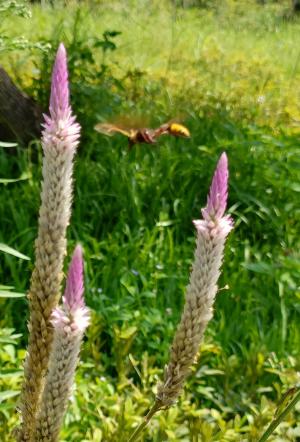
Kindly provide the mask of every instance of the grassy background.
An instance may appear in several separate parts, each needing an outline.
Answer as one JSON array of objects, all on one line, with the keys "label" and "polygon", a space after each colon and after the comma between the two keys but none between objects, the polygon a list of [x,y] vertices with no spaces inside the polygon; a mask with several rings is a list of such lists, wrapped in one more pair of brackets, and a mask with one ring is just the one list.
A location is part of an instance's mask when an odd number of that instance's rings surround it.
[{"label": "grassy background", "polygon": [[[77,240],[84,245],[86,266],[86,300],[93,312],[93,319],[83,349],[74,395],[66,418],[62,441],[124,441],[151,403],[156,384],[168,357],[168,349],[180,314],[194,250],[194,231],[191,220],[196,219],[205,203],[211,177],[220,153],[225,150],[229,156],[230,174],[229,210],[235,221],[235,228],[228,241],[215,313],[202,346],[200,359],[177,406],[155,417],[144,437],[144,441],[256,441],[271,418],[282,393],[299,383],[300,311],[299,274],[299,91],[299,49],[296,43],[300,29],[299,20],[288,18],[288,2],[270,3],[263,6],[250,1],[211,3],[207,8],[183,7],[174,1],[69,2],[67,8],[59,2],[31,6],[32,19],[7,17],[3,25],[7,36],[24,35],[31,42],[44,42],[46,50],[23,49],[0,53],[0,61],[25,90],[47,107],[51,64],[59,41],[64,41],[68,50],[72,101],[82,127],[82,139],[75,165],[75,192],[72,221],[68,231],[70,253]],[[3,147],[0,152],[1,177],[14,178],[25,176],[26,180],[0,187],[0,242],[6,243],[33,258],[33,244],[36,233],[41,173],[41,148],[34,141],[29,149],[19,148],[15,156]],[[0,395],[0,439],[10,441],[8,434],[17,420],[14,410],[17,392],[20,388],[22,360],[25,354],[27,305],[25,299],[5,299],[1,302]],[[138,146],[129,153],[123,137],[106,138],[93,131],[94,124],[124,114],[143,116],[152,126],[181,115],[193,135],[190,141],[163,138],[157,147]],[[1,253],[0,283],[14,286],[20,292],[27,290],[33,263]],[[278,429],[272,441],[296,441],[300,435],[299,412],[294,412]],[[107,39],[116,46],[109,45],[103,35],[106,30],[122,32]]]}]

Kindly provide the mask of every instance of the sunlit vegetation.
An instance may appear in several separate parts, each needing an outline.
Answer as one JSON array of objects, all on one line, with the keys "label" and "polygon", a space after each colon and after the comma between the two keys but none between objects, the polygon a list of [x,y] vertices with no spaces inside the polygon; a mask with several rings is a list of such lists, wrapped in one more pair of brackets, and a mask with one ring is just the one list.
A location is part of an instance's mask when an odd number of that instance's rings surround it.
[{"label": "sunlit vegetation", "polygon": [[[200,359],[177,406],[155,416],[144,435],[144,441],[257,441],[272,419],[281,397],[289,389],[299,385],[300,358],[299,225],[300,160],[299,155],[300,110],[299,19],[288,14],[290,2],[210,1],[205,7],[173,1],[102,1],[31,4],[32,18],[7,16],[2,25],[8,39],[21,34],[31,43],[39,43],[38,47],[0,51],[0,61],[20,87],[46,107],[49,94],[50,70],[59,41],[64,41],[68,54],[73,108],[82,127],[82,139],[75,167],[75,191],[72,220],[68,233],[70,252],[78,241],[85,250],[86,302],[92,310],[92,322],[88,330],[76,379],[76,386],[60,439],[66,441],[126,441],[152,402],[155,387],[167,361],[169,347],[181,310],[193,255],[195,234],[192,222],[204,207],[211,176],[221,152],[227,151],[230,170],[229,210],[235,222],[235,228],[229,237],[214,315],[200,351]],[[41,173],[41,147],[35,140],[28,148],[0,147],[0,179],[24,179],[14,182],[0,182],[0,241],[31,258],[30,262],[1,251],[0,290],[24,293],[28,289],[36,235]],[[0,336],[0,440],[11,441],[10,433],[17,421],[15,408],[22,378],[22,361],[25,355],[27,306],[25,297],[1,297]],[[97,122],[111,121],[123,115],[141,118],[154,127],[176,116],[192,133],[191,140],[162,137],[155,146],[137,145],[129,152],[126,140],[122,136],[107,137],[92,130]],[[276,430],[270,441],[297,441],[300,435],[299,405]]]}]

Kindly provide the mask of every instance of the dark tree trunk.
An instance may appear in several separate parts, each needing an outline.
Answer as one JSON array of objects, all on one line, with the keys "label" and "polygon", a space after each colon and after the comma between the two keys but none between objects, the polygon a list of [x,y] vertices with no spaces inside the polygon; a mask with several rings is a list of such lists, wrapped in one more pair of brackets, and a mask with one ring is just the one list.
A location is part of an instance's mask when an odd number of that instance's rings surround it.
[{"label": "dark tree trunk", "polygon": [[42,112],[41,106],[14,85],[11,79],[4,69],[0,65],[0,141],[11,141],[16,140],[22,144],[26,144],[34,138],[39,137],[41,132]]},{"label": "dark tree trunk", "polygon": [[300,13],[300,0],[292,0],[292,4],[293,12],[296,13]]}]

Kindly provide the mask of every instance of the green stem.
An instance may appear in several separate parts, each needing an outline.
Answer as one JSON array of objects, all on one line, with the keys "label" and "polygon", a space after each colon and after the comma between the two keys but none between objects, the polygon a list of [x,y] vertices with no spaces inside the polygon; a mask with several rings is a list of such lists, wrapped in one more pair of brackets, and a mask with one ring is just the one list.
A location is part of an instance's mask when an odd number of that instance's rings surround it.
[{"label": "green stem", "polygon": [[265,442],[283,420],[296,404],[300,399],[300,389],[299,391],[278,417],[274,419],[273,420],[265,432],[259,440],[258,442]]},{"label": "green stem", "polygon": [[151,419],[156,412],[160,410],[161,405],[157,400],[152,407],[148,412],[146,416],[144,417],[141,423],[132,434],[129,439],[128,442],[130,442],[137,441],[142,432],[149,423]]}]

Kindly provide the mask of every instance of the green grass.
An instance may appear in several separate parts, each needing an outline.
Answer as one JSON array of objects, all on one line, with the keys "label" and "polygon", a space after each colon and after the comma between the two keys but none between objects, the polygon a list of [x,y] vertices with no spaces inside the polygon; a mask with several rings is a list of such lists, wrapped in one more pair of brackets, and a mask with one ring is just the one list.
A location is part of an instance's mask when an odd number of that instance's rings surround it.
[{"label": "green grass", "polygon": [[[69,51],[72,101],[83,128],[82,141],[75,164],[75,192],[72,220],[68,233],[70,252],[78,240],[85,249],[87,303],[93,311],[93,318],[83,350],[74,399],[70,405],[62,435],[65,441],[124,441],[151,403],[155,386],[168,357],[168,349],[180,314],[194,250],[194,231],[191,220],[200,216],[216,161],[223,150],[228,153],[230,169],[229,209],[236,223],[228,243],[220,284],[221,290],[217,299],[214,316],[201,349],[200,363],[196,366],[178,406],[155,417],[144,437],[144,441],[256,441],[270,421],[282,393],[299,382],[300,313],[299,272],[299,140],[298,135],[299,51],[295,43],[300,27],[300,22],[282,19],[287,5],[271,4],[264,7],[248,3],[245,12],[231,1],[214,10],[176,8],[166,1],[163,8],[156,2],[115,2],[109,7],[106,2],[70,3],[68,13],[58,2],[55,7],[34,5],[32,20],[14,19],[16,27],[5,25],[9,35],[20,31],[32,41],[44,39],[51,42],[53,47],[49,53],[17,51],[1,55],[0,62],[15,69],[15,76],[20,84],[46,104],[48,94],[49,72],[57,42],[64,39]],[[17,178],[27,172],[30,179],[1,186],[0,202],[0,241],[33,258],[33,245],[36,232],[41,174],[41,149],[34,144],[29,151],[19,148],[15,156],[3,147],[0,153],[1,178]],[[183,115],[193,137],[190,141],[165,139],[156,147],[138,146],[129,153],[122,137],[106,138],[91,130],[96,121],[123,113],[145,115],[153,125],[175,115]],[[20,369],[26,343],[26,301],[21,299],[0,300],[2,312],[1,327],[22,333],[22,337],[10,338],[4,329],[0,359],[6,376],[0,377],[0,391],[16,391],[20,386]],[[27,290],[33,263],[1,254],[0,284],[12,285],[18,293]],[[16,421],[13,397],[0,402],[0,439],[9,442],[8,432]],[[299,411],[289,415],[270,440],[295,441],[299,431]],[[93,39],[103,41],[102,34],[106,29],[122,31],[115,39],[117,49],[104,55]]]}]

